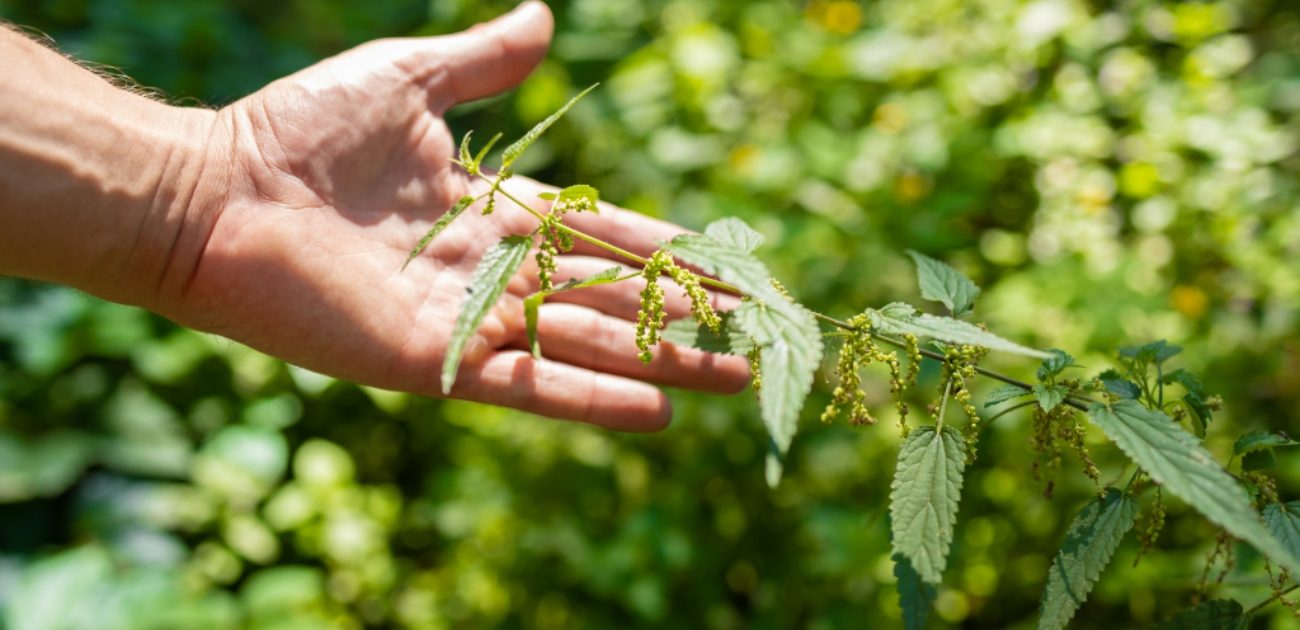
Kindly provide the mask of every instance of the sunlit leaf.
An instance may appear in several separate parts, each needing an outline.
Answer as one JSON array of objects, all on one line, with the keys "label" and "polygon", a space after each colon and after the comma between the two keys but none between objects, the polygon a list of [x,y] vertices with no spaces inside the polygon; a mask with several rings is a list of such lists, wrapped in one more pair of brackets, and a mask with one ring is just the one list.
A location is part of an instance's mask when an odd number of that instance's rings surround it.
[{"label": "sunlit leaf", "polygon": [[890,511],[894,553],[907,558],[923,581],[933,584],[940,583],[953,536],[955,520],[963,481],[962,477],[967,456],[964,437],[952,427],[943,427],[941,431],[926,425],[911,432],[902,445],[891,489]]},{"label": "sunlit leaf", "polygon": [[542,355],[537,334],[538,316],[540,306],[547,297],[563,291],[586,288],[614,282],[620,279],[620,274],[624,268],[615,266],[583,279],[570,279],[563,284],[548,291],[540,291],[529,295],[524,301],[524,309],[526,332],[530,349],[534,357],[540,359]]},{"label": "sunlit leaf", "polygon": [[724,244],[747,253],[751,253],[764,243],[764,237],[741,220],[733,217],[719,219],[709,224],[704,231],[705,235],[709,236]]},{"label": "sunlit leaf", "polygon": [[421,254],[428,245],[458,217],[470,205],[475,201],[474,197],[467,195],[462,197],[446,212],[438,219],[430,229],[420,240],[410,253],[402,267],[403,271],[409,263]]},{"label": "sunlit leaf", "polygon": [[972,309],[975,300],[982,291],[968,277],[949,265],[913,250],[908,250],[908,255],[915,261],[920,289],[923,298],[941,302],[947,307],[954,317],[959,317]]},{"label": "sunlit leaf", "polygon": [[502,170],[507,169],[544,133],[556,122],[561,118],[582,98],[595,88],[599,84],[594,84],[572,98],[558,110],[536,125],[522,137],[505,148],[502,158]]},{"label": "sunlit leaf", "polygon": [[488,313],[503,293],[510,279],[518,270],[531,246],[530,238],[522,236],[509,236],[504,238],[486,252],[475,271],[466,290],[466,298],[454,325],[442,368],[441,383],[444,394],[449,393],[454,383],[466,344],[482,323]]},{"label": "sunlit leaf", "polygon": [[760,399],[761,416],[771,438],[766,466],[766,475],[769,485],[775,486],[781,478],[784,457],[798,428],[799,414],[812,385],[814,374],[820,362],[823,348],[820,331],[812,314],[801,306],[782,300],[774,303],[745,302],[735,312],[735,319],[740,329],[753,338],[761,348],[763,383]]},{"label": "sunlit leaf", "polygon": [[1294,571],[1300,568],[1300,562],[1271,535],[1253,508],[1246,492],[1193,437],[1162,412],[1150,410],[1133,401],[1123,400],[1109,405],[1095,404],[1090,407],[1089,416],[1125,453],[1168,491],[1181,498],[1210,520],[1279,563]]},{"label": "sunlit leaf", "polygon": [[1049,412],[1064,401],[1067,391],[1065,388],[1058,386],[1050,386],[1042,384],[1033,385],[1033,392],[1041,408],[1045,411]]},{"label": "sunlit leaf", "polygon": [[985,400],[984,407],[988,408],[1010,400],[1031,394],[1032,390],[1027,390],[1021,387],[1012,385],[1006,385],[992,391]]},{"label": "sunlit leaf", "polygon": [[915,312],[914,308],[902,303],[894,303],[880,309],[868,309],[866,312],[876,330],[886,334],[910,334],[955,344],[969,344],[995,350],[1039,358],[1050,357],[1048,353],[1026,347],[1002,338],[965,321]]}]

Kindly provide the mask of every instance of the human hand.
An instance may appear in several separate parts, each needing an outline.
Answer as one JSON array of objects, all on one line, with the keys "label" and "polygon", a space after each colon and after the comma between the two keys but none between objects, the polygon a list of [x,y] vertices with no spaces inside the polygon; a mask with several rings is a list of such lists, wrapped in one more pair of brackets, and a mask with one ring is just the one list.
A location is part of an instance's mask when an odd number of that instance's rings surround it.
[{"label": "human hand", "polygon": [[[378,387],[437,395],[439,370],[468,281],[482,253],[504,235],[530,233],[536,222],[523,211],[503,203],[488,217],[469,210],[401,273],[406,254],[434,220],[460,197],[487,189],[450,161],[454,142],[442,115],[449,106],[508,89],[523,80],[545,53],[552,30],[551,13],[539,2],[528,2],[507,16],[447,37],[383,40],[363,45],[279,81],[218,112],[195,208],[178,240],[198,243],[191,259],[175,259],[156,309],[181,323],[223,335],[307,368]],[[664,346],[648,366],[637,361],[633,332],[639,289],[628,282],[556,296],[541,309],[539,334],[546,359],[536,361],[526,351],[521,299],[536,288],[535,274],[524,268],[468,346],[452,396],[625,430],[652,430],[665,426],[671,414],[666,396],[644,381],[716,392],[734,392],[747,384],[745,360]],[[631,251],[649,254],[657,241],[682,232],[680,228],[607,205],[596,215],[571,216],[572,225]],[[589,275],[612,266],[597,249],[560,257],[558,280]],[[508,186],[520,199],[536,199],[539,185],[516,176]],[[669,300],[669,317],[688,314],[685,299]]]}]

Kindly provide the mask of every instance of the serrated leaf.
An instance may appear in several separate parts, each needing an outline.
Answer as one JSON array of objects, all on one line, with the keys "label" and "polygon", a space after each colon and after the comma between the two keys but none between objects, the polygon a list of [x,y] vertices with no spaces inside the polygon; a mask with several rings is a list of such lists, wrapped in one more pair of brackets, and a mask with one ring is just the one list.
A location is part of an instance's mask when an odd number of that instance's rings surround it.
[{"label": "serrated leaf", "polygon": [[1049,386],[1041,384],[1033,385],[1033,392],[1041,408],[1045,411],[1049,412],[1064,401],[1067,391],[1063,387],[1057,386]]},{"label": "serrated leaf", "polygon": [[1263,511],[1264,520],[1272,535],[1294,555],[1300,556],[1300,501],[1292,501],[1284,504],[1273,503],[1266,506]]},{"label": "serrated leaf", "polygon": [[1061,548],[1054,557],[1044,590],[1037,628],[1057,630],[1065,628],[1079,607],[1084,603],[1100,575],[1111,559],[1126,533],[1133,527],[1139,510],[1137,502],[1128,494],[1114,488],[1107,488],[1104,496],[1092,499],[1072,521]]},{"label": "serrated leaf", "polygon": [[531,240],[524,236],[507,236],[485,252],[467,286],[465,300],[455,322],[442,367],[441,382],[443,394],[449,393],[454,383],[466,343],[478,329],[488,313],[503,293],[509,281],[518,270],[531,247]]},{"label": "serrated leaf", "polygon": [[1245,630],[1248,626],[1249,619],[1244,616],[1243,607],[1234,600],[1208,600],[1194,607],[1183,611],[1153,628],[1153,630]]},{"label": "serrated leaf", "polygon": [[729,217],[714,221],[705,228],[704,234],[713,238],[722,243],[747,253],[751,253],[764,243],[764,237],[741,220],[733,217]]},{"label": "serrated leaf", "polygon": [[1135,462],[1168,491],[1182,499],[1210,520],[1292,571],[1300,570],[1300,560],[1273,538],[1253,508],[1246,492],[1193,437],[1162,412],[1148,409],[1133,401],[1123,400],[1110,405],[1094,404],[1089,408],[1089,417]]},{"label": "serrated leaf", "polygon": [[529,295],[524,301],[524,310],[527,339],[534,358],[542,358],[537,332],[539,308],[546,298],[559,292],[590,287],[614,282],[619,280],[623,267],[614,266],[584,279],[570,279],[563,284],[548,291],[539,291]]},{"label": "serrated leaf", "polygon": [[913,250],[907,250],[908,255],[915,261],[921,293],[923,298],[941,302],[947,307],[954,317],[958,317],[971,310],[975,300],[982,291],[968,277],[949,265]]},{"label": "serrated leaf", "polygon": [[434,239],[443,231],[467,208],[475,201],[474,197],[467,195],[462,197],[446,212],[438,219],[430,229],[420,240],[410,253],[402,267],[403,271],[409,263],[421,254]]},{"label": "serrated leaf", "polygon": [[1234,454],[1240,455],[1257,450],[1281,446],[1291,446],[1300,445],[1300,443],[1280,434],[1266,431],[1252,431],[1241,436],[1234,444]]},{"label": "serrated leaf", "polygon": [[765,265],[742,247],[743,241],[739,243],[723,242],[707,232],[715,225],[711,223],[705,234],[686,234],[680,235],[662,244],[667,251],[684,261],[698,267],[704,271],[734,285],[747,295],[759,301],[773,304],[788,303],[788,299],[774,289],[771,283],[772,276]]},{"label": "serrated leaf", "polygon": [[868,309],[866,313],[870,319],[874,328],[885,334],[910,334],[955,344],[973,345],[995,350],[1039,358],[1048,358],[1048,353],[1026,347],[1002,338],[965,321],[922,313],[916,314],[914,309],[895,303],[880,309]]},{"label": "serrated leaf", "polygon": [[1100,380],[1107,391],[1123,399],[1137,399],[1141,393],[1139,386],[1125,379],[1115,369],[1109,369],[1098,375],[1098,379]]},{"label": "serrated leaf", "polygon": [[502,158],[502,170],[507,169],[546,131],[561,118],[582,98],[600,84],[594,84],[572,98],[563,106],[534,127],[522,137],[505,148]]},{"label": "serrated leaf", "polygon": [[598,208],[599,192],[596,188],[582,183],[564,188],[556,195],[554,208],[562,213],[571,210],[597,212]]},{"label": "serrated leaf", "polygon": [[984,407],[988,408],[1010,400],[1031,394],[1031,391],[1014,385],[1005,385],[991,392],[985,400]]},{"label": "serrated leaf", "polygon": [[891,485],[890,508],[893,552],[908,559],[923,581],[932,584],[940,583],[953,536],[954,525],[963,481],[962,477],[966,460],[966,449],[964,437],[950,426],[939,430],[927,425],[911,432],[902,445],[894,478]]},{"label": "serrated leaf", "polygon": [[1155,363],[1159,364],[1180,353],[1182,348],[1176,345],[1168,344],[1166,340],[1158,340],[1139,346],[1130,346],[1119,349],[1119,356],[1127,358],[1131,358],[1141,363]]},{"label": "serrated leaf", "polygon": [[820,363],[823,349],[820,331],[812,314],[803,307],[782,299],[776,302],[766,303],[746,301],[734,312],[737,325],[761,347],[763,383],[760,399],[761,415],[770,437],[766,469],[767,482],[773,487],[778,483],[782,473],[783,459],[797,430],[799,414],[812,385],[814,374]]},{"label": "serrated leaf", "polygon": [[1068,353],[1058,349],[1049,349],[1048,352],[1051,356],[1043,361],[1036,373],[1038,381],[1045,381],[1059,374],[1066,369],[1070,367],[1075,367],[1074,360]]},{"label": "serrated leaf", "polygon": [[471,138],[473,131],[471,130],[465,133],[460,144],[458,154],[458,158],[462,166],[468,168],[471,163],[473,158],[470,154],[469,150]]},{"label": "serrated leaf", "polygon": [[715,333],[707,327],[690,318],[679,319],[669,322],[661,334],[661,338],[676,345],[694,348],[708,352],[744,356],[753,351],[754,341],[738,327],[732,312],[723,312],[718,314],[722,322],[719,333]]},{"label": "serrated leaf", "polygon": [[472,165],[471,174],[476,174],[481,168],[483,160],[494,146],[503,136],[502,132],[498,132],[485,144],[473,158]]},{"label": "serrated leaf", "polygon": [[897,579],[896,587],[898,592],[905,630],[922,630],[937,596],[937,589],[934,585],[924,582],[905,556],[894,554],[892,558],[894,565],[893,573]]}]

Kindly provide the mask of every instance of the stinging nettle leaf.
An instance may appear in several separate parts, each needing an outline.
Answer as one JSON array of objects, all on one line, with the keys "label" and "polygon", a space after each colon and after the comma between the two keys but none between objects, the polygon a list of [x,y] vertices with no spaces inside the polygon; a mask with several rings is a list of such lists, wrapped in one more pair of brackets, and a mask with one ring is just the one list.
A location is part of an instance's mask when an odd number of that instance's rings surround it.
[{"label": "stinging nettle leaf", "polygon": [[1284,504],[1273,503],[1266,506],[1263,511],[1264,520],[1273,536],[1294,555],[1300,556],[1300,501],[1292,501]]},{"label": "stinging nettle leaf", "polygon": [[704,234],[713,238],[722,243],[740,250],[746,253],[751,253],[764,243],[764,237],[741,220],[733,217],[729,217],[714,221],[705,228]]},{"label": "stinging nettle leaf", "polygon": [[1092,499],[1076,517],[1071,524],[1061,548],[1053,559],[1042,598],[1040,615],[1037,628],[1057,630],[1065,628],[1079,607],[1084,603],[1100,575],[1109,562],[1125,535],[1133,526],[1138,513],[1138,504],[1130,495],[1114,488],[1107,488],[1104,496]]},{"label": "stinging nettle leaf", "polygon": [[680,346],[694,348],[708,352],[744,356],[749,354],[754,349],[754,342],[737,324],[732,312],[720,312],[719,316],[722,322],[719,333],[715,333],[706,326],[697,322],[691,318],[678,319],[668,323],[661,334],[661,339]]},{"label": "stinging nettle leaf", "polygon": [[505,148],[502,158],[502,170],[506,170],[546,131],[561,118],[582,98],[598,86],[600,84],[594,84],[572,98],[563,106],[534,127],[522,137]]},{"label": "stinging nettle leaf", "polygon": [[1109,405],[1093,404],[1088,411],[1091,420],[1135,462],[1168,491],[1184,500],[1208,519],[1292,571],[1300,570],[1300,559],[1293,555],[1272,536],[1252,507],[1246,491],[1228,474],[1198,442],[1196,438],[1176,424],[1163,412],[1147,409],[1134,401],[1122,400]]},{"label": "stinging nettle leaf", "polygon": [[937,589],[934,585],[924,582],[905,556],[894,554],[892,558],[894,565],[893,573],[897,579],[896,587],[899,595],[905,630],[922,630],[937,596]]},{"label": "stinging nettle leaf", "polygon": [[1234,600],[1208,600],[1192,608],[1187,609],[1159,624],[1151,630],[1245,630],[1249,625],[1249,620],[1244,614],[1242,605]]},{"label": "stinging nettle leaf", "polygon": [[473,158],[472,165],[471,174],[477,174],[481,168],[483,160],[494,146],[503,136],[502,132],[498,132],[485,144]]},{"label": "stinging nettle leaf", "polygon": [[420,240],[410,253],[402,267],[403,271],[409,263],[421,254],[434,239],[443,231],[470,205],[475,201],[474,197],[467,195],[462,197],[446,212],[438,219],[430,229]]},{"label": "stinging nettle leaf", "polygon": [[880,309],[868,309],[866,312],[874,328],[885,334],[911,334],[949,343],[973,345],[995,350],[1039,358],[1048,358],[1050,354],[1011,342],[965,321],[922,313],[916,314],[914,309],[904,304],[894,303]]},{"label": "stinging nettle leaf", "polygon": [[1107,391],[1123,399],[1137,399],[1141,393],[1139,386],[1123,378],[1117,370],[1110,369],[1099,374],[1097,378],[1100,380]]},{"label": "stinging nettle leaf", "polygon": [[1033,386],[1033,391],[1040,406],[1044,411],[1049,412],[1064,401],[1067,390],[1059,386],[1050,386],[1039,384]]},{"label": "stinging nettle leaf", "polygon": [[893,552],[908,559],[923,581],[932,584],[940,584],[952,538],[963,481],[962,477],[967,456],[964,437],[952,427],[919,427],[908,435],[901,448],[890,496],[891,531],[893,539]]},{"label": "stinging nettle leaf", "polygon": [[766,476],[768,484],[775,487],[781,477],[784,457],[798,428],[799,413],[812,386],[814,375],[821,361],[823,346],[817,322],[807,309],[783,299],[774,303],[745,302],[734,312],[737,325],[761,347],[763,383],[760,399],[760,413],[770,436],[769,451],[766,466]]},{"label": "stinging nettle leaf", "polygon": [[472,162],[472,158],[469,152],[470,142],[473,131],[472,130],[465,132],[459,147],[458,158],[462,166],[468,167]]},{"label": "stinging nettle leaf", "polygon": [[584,279],[570,279],[563,284],[548,291],[540,291],[530,294],[524,301],[524,310],[527,338],[533,356],[538,359],[542,358],[537,332],[539,309],[545,298],[560,292],[591,287],[618,281],[624,268],[615,266],[593,275]]},{"label": "stinging nettle leaf", "polygon": [[913,250],[907,250],[908,255],[914,260],[917,267],[918,279],[922,297],[943,303],[954,317],[959,317],[970,310],[981,291],[968,277],[949,265]]},{"label": "stinging nettle leaf", "polygon": [[1010,400],[1031,394],[1031,391],[1014,385],[1005,385],[997,389],[990,393],[984,403],[984,407],[988,408]]},{"label": "stinging nettle leaf", "polygon": [[466,344],[482,323],[488,313],[503,293],[509,281],[518,270],[531,247],[531,240],[524,236],[509,236],[504,238],[486,252],[477,267],[466,290],[466,298],[455,322],[442,368],[441,383],[444,395],[449,393],[454,383]]},{"label": "stinging nettle leaf", "polygon": [[1254,451],[1268,448],[1300,445],[1300,443],[1280,434],[1266,431],[1252,431],[1241,436],[1234,444],[1234,454],[1241,455]]}]

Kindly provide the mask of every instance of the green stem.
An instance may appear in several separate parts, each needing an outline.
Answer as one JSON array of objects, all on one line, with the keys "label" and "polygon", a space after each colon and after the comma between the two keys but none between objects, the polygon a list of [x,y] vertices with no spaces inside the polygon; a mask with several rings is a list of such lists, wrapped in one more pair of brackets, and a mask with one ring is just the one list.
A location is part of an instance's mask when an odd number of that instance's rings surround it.
[{"label": "green stem", "polygon": [[936,420],[936,431],[943,429],[944,418],[946,410],[946,406],[950,396],[953,379],[950,376],[946,383],[944,391]]},{"label": "green stem", "polygon": [[1013,405],[1001,411],[984,421],[984,426],[987,426],[1001,417],[1013,411],[1038,404],[1038,400],[1029,400]]},{"label": "green stem", "polygon": [[[613,244],[559,222],[558,227],[567,233],[594,246],[644,266],[650,261],[645,258]],[[499,179],[492,179],[479,172],[478,176],[492,185],[495,190],[539,220],[545,220],[544,216],[503,188]],[[976,365],[975,371],[984,376],[1029,391],[1033,390],[1031,384]],[[704,276],[700,276],[701,284],[738,296],[744,296],[744,292],[732,284]],[[814,316],[823,322],[847,331],[856,331],[855,327],[844,321],[818,312],[813,312]],[[908,345],[901,341],[872,331],[872,337],[890,345],[906,349]],[[942,362],[946,359],[942,354],[920,347],[919,352],[923,357]],[[1073,398],[1067,398],[1064,403],[1080,411],[1088,411],[1084,403]]]},{"label": "green stem", "polygon": [[1300,588],[1300,584],[1294,584],[1288,588],[1270,596],[1245,612],[1243,616],[1249,617],[1273,602],[1290,593]]}]

